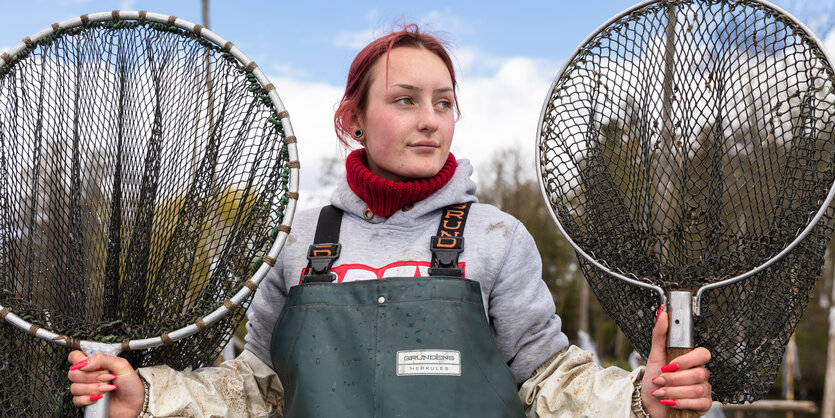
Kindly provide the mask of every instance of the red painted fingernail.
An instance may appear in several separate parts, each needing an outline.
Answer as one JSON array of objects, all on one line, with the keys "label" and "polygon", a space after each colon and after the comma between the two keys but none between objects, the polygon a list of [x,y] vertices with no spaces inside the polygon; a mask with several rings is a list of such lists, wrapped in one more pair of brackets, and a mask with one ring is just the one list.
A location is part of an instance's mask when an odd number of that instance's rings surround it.
[{"label": "red painted fingernail", "polygon": [[674,406],[678,403],[674,400],[672,399],[662,399],[664,400],[660,400],[660,403],[667,406]]},{"label": "red painted fingernail", "polygon": [[658,389],[651,391],[651,396],[655,396],[655,393],[658,392]]},{"label": "red painted fingernail", "polygon": [[678,370],[679,368],[678,364],[674,363],[671,363],[662,367],[661,366],[661,371],[664,372],[673,372]]},{"label": "red painted fingernail", "polygon": [[[103,395],[99,394],[95,395],[90,396],[90,401],[94,402],[98,400],[103,398]],[[662,403],[664,402],[662,401],[661,401]]]},{"label": "red painted fingernail", "polygon": [[88,364],[87,360],[83,360],[83,361],[77,363],[71,366],[69,370],[72,371],[77,370],[84,367]]},{"label": "red painted fingernail", "polygon": [[118,377],[114,374],[104,374],[100,376],[103,378],[107,381],[115,380]]},{"label": "red painted fingernail", "polygon": [[664,304],[661,304],[657,312],[656,318],[656,322],[660,316],[660,314],[663,310],[664,308]]},{"label": "red painted fingernail", "polygon": [[118,387],[114,385],[100,385],[98,389],[103,392],[107,392],[115,390]]}]

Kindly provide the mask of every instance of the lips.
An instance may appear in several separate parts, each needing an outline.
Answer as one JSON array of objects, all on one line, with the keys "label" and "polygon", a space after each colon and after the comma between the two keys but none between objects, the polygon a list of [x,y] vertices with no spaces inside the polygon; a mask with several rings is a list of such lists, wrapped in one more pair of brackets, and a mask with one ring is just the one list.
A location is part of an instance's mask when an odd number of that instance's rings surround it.
[{"label": "lips", "polygon": [[407,145],[411,148],[421,150],[431,151],[436,149],[440,147],[438,143],[430,141],[422,141]]}]

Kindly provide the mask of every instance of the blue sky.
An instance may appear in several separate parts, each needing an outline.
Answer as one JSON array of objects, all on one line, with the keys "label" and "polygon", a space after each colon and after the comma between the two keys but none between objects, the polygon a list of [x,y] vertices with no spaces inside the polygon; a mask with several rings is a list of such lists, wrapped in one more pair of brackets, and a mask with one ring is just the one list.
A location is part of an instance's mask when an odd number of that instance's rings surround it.
[{"label": "blue sky", "polygon": [[[210,30],[233,42],[257,63],[275,85],[290,114],[300,143],[302,206],[324,202],[329,190],[322,187],[319,173],[324,160],[341,156],[332,127],[333,109],[341,94],[348,66],[361,46],[400,22],[417,22],[425,29],[439,33],[450,42],[459,73],[459,97],[463,115],[457,126],[452,150],[458,158],[470,158],[476,166],[476,174],[489,168],[489,161],[499,150],[511,147],[522,150],[530,169],[526,175],[535,176],[533,149],[540,109],[551,82],[564,61],[587,36],[609,19],[638,2],[632,0],[464,1],[284,1],[210,0]],[[84,14],[116,9],[149,11],[177,16],[198,24],[202,21],[201,0],[46,0],[14,1],[0,0],[0,49],[7,49],[51,24]],[[796,15],[814,30],[829,26],[835,0],[778,0],[773,3]]]},{"label": "blue sky", "polygon": [[[372,33],[382,34],[395,23],[404,21],[424,23],[427,28],[439,31],[456,47],[477,47],[484,53],[499,58],[522,56],[561,61],[591,32],[610,18],[638,2],[634,0],[458,1],[423,0],[419,2],[391,1],[292,1],[210,0],[210,24],[213,31],[233,42],[263,67],[271,65],[312,81],[323,81],[336,84],[343,82],[346,69],[356,50],[355,45],[368,39]],[[83,14],[116,9],[131,10],[146,10],[180,17],[200,24],[202,19],[200,0],[1,0],[0,5],[0,48],[7,48],[50,24]],[[831,6],[817,6],[832,0],[778,0],[773,3],[809,20],[815,17],[819,10],[832,10]]]},{"label": "blue sky", "polygon": [[[426,23],[427,28],[443,32],[446,38],[456,46],[476,46],[486,53],[499,57],[524,56],[552,58],[570,53],[592,30],[615,14],[635,3],[631,0],[610,0],[597,2],[590,8],[591,1],[561,0],[534,2],[432,1],[410,2],[386,1],[254,1],[210,0],[210,25],[212,30],[237,45],[261,65],[274,65],[295,70],[294,75],[306,77],[310,80],[343,83],[346,68],[356,52],[355,46],[373,33],[382,34],[394,23],[405,20]],[[202,20],[200,0],[145,1],[141,0],[65,0],[55,1],[37,0],[23,1],[1,1],[3,13],[0,17],[0,47],[8,47],[52,23],[87,13],[120,9],[145,10],[177,16],[199,24]]]}]

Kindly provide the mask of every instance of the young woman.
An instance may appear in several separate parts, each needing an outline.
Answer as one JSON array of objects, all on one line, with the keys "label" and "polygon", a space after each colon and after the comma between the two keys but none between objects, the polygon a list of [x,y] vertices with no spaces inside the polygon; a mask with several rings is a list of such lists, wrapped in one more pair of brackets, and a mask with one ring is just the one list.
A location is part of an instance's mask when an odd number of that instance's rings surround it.
[{"label": "young woman", "polygon": [[336,132],[346,145],[361,145],[346,160],[347,175],[332,197],[332,207],[300,212],[294,222],[294,229],[269,276],[263,282],[252,303],[244,353],[218,367],[181,372],[162,366],[134,370],[124,359],[100,354],[87,358],[78,350],[69,354],[71,389],[75,405],[88,406],[109,390],[111,416],[266,416],[274,412],[303,417],[358,416],[664,416],[668,407],[706,411],[712,403],[706,365],[711,354],[703,347],[665,363],[666,312],[659,311],[647,367],[630,373],[617,368],[603,369],[593,363],[591,354],[569,345],[549,291],[541,278],[541,260],[532,238],[519,221],[491,206],[477,203],[471,165],[449,153],[458,112],[455,74],[447,50],[439,40],[412,25],[374,41],[360,52],[350,68],[345,94],[335,116]]}]

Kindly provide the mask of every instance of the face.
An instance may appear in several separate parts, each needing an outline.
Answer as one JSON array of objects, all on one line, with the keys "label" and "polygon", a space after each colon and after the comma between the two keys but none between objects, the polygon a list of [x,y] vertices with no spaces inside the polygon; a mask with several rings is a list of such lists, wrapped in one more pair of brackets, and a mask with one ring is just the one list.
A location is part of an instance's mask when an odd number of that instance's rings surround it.
[{"label": "face", "polygon": [[412,47],[400,47],[390,50],[388,76],[386,78],[386,56],[380,56],[370,69],[371,82],[369,87],[365,110],[355,119],[353,129],[363,129],[369,169],[380,177],[396,181],[432,177],[440,171],[447,159],[454,131],[455,116],[453,87],[449,71],[439,56],[425,49]]}]

